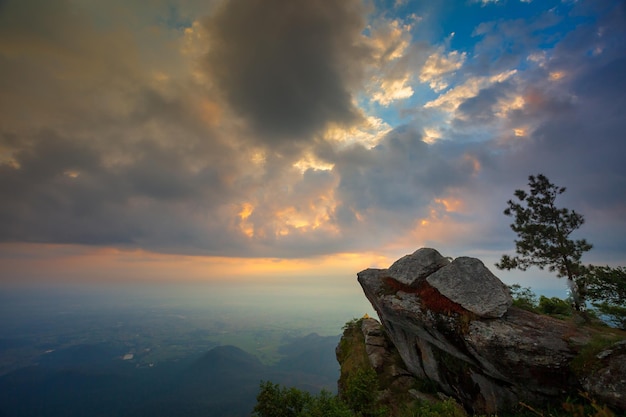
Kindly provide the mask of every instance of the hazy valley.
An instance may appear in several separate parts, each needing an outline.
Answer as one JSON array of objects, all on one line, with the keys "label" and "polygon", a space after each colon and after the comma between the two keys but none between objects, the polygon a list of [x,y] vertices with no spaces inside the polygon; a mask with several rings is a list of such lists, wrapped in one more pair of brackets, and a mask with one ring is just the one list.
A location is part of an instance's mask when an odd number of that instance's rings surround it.
[{"label": "hazy valley", "polygon": [[2,295],[2,317],[0,344],[0,416],[46,416],[183,415],[223,416],[249,415],[261,380],[271,380],[312,392],[324,389],[335,391],[339,370],[334,352],[343,323],[349,318],[364,313],[357,304],[335,302],[335,308],[321,308],[325,302],[312,303],[293,293],[281,303],[270,292],[255,302],[251,298],[259,292],[258,288],[238,289],[195,287],[185,292],[157,291],[146,293],[146,289],[123,290],[85,288],[81,290],[58,288],[44,291],[24,290],[7,292]]}]

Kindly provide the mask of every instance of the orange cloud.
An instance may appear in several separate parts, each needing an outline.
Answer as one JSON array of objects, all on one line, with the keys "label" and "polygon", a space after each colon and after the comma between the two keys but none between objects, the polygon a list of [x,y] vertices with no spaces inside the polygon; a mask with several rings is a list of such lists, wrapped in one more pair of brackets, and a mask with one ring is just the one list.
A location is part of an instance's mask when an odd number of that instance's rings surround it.
[{"label": "orange cloud", "polygon": [[330,214],[335,210],[336,204],[331,192],[329,196],[319,195],[314,200],[310,200],[307,205],[297,208],[293,206],[289,206],[282,208],[275,212],[275,218],[278,224],[277,235],[285,235],[290,234],[294,229],[305,233],[322,227],[332,232],[338,232],[337,227],[329,222],[332,220]]},{"label": "orange cloud", "polygon": [[254,206],[250,203],[246,203],[248,202],[242,204],[241,210],[239,211],[238,215],[240,219],[239,228],[246,236],[250,237],[254,237],[254,226],[248,219],[254,210]]},{"label": "orange cloud", "polygon": [[442,205],[446,212],[458,212],[462,210],[464,203],[461,199],[455,198],[436,198],[434,202]]},{"label": "orange cloud", "polygon": [[141,282],[227,282],[256,283],[280,281],[291,278],[352,277],[361,270],[370,267],[387,267],[393,260],[387,256],[371,253],[341,253],[307,259],[237,258],[162,254],[138,250],[124,250],[108,247],[89,247],[77,245],[30,244],[0,244],[0,249],[4,255],[0,260],[0,268],[3,272],[0,285],[55,283],[83,283],[87,284]]},{"label": "orange cloud", "polygon": [[219,125],[222,115],[222,111],[220,107],[216,102],[205,99],[201,101],[200,106],[200,114],[205,123],[210,127],[213,127]]}]

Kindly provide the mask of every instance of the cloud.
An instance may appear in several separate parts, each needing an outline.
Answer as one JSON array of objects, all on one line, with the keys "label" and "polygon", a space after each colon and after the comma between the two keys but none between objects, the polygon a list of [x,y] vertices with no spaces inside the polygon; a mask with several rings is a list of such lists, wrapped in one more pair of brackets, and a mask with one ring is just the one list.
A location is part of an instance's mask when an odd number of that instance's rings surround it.
[{"label": "cloud", "polygon": [[472,35],[477,41],[473,48],[473,57],[471,65],[465,65],[464,70],[469,73],[479,74],[501,72],[514,68],[524,67],[520,64],[527,59],[530,51],[535,52],[546,47],[542,44],[558,43],[558,34],[562,27],[558,26],[565,22],[559,8],[553,8],[539,13],[531,19],[514,18],[487,20],[477,25],[474,29]]},{"label": "cloud", "polygon": [[421,70],[419,78],[421,82],[428,83],[432,90],[438,92],[447,88],[448,84],[444,79],[445,76],[458,70],[461,68],[466,58],[466,53],[458,53],[458,51],[450,51],[447,55],[440,50],[430,55]]},{"label": "cloud", "polygon": [[[496,130],[492,149],[497,150],[490,159],[494,163],[483,173],[491,183],[512,182],[515,177],[524,179],[527,174],[543,172],[555,183],[569,188],[560,204],[575,209],[585,215],[587,221],[579,233],[597,245],[587,259],[600,258],[614,259],[623,249],[626,242],[621,235],[626,225],[615,213],[624,210],[624,200],[620,196],[626,184],[626,170],[621,157],[626,151],[623,136],[625,125],[619,109],[625,105],[624,98],[619,92],[626,88],[622,74],[626,71],[626,51],[624,47],[626,15],[622,6],[607,3],[601,6],[602,12],[596,24],[583,24],[571,31],[532,68],[516,75],[516,84],[498,92],[499,98],[510,93],[521,98],[517,106],[508,109],[502,127],[510,132],[515,126],[524,126],[524,137],[515,138],[512,134],[504,141],[504,131]],[[489,109],[489,105],[473,105],[470,99],[459,106],[459,110],[478,109]],[[485,123],[479,116],[465,113],[465,129],[468,122]],[[600,54],[594,54],[600,44],[609,46]],[[551,75],[557,72],[565,72],[565,76],[557,78]],[[498,98],[495,91],[482,98]],[[491,109],[497,118],[497,106]],[[602,36],[598,36],[598,27],[602,28]]]},{"label": "cloud", "polygon": [[[469,250],[502,251],[513,244],[501,207],[516,188],[524,187],[527,175],[541,172],[568,189],[566,204],[587,215],[589,239],[616,259],[626,246],[624,220],[624,119],[625,25],[624,8],[611,2],[561,5],[573,14],[595,17],[572,21],[559,9],[543,13],[539,23],[517,18],[475,23],[475,35],[456,45],[456,39],[426,41],[425,31],[437,26],[425,12],[419,19],[368,8],[356,0],[336,3],[270,1],[186,2],[173,12],[166,1],[152,0],[149,7],[118,1],[111,3],[59,3],[28,8],[24,2],[4,1],[0,15],[0,227],[0,241],[111,246],[156,252],[249,257],[306,257],[343,252],[407,252],[416,245],[432,244],[455,256]],[[507,10],[506,1],[490,9]]]},{"label": "cloud", "polygon": [[[0,193],[5,203],[0,212],[0,235],[4,241],[20,241],[137,245],[155,249],[168,247],[170,251],[185,246],[213,246],[203,234],[212,229],[218,231],[218,218],[201,220],[202,212],[216,210],[232,196],[232,190],[228,185],[228,168],[217,161],[198,170],[185,162],[189,159],[170,147],[159,146],[152,142],[140,142],[125,146],[130,155],[128,160],[117,163],[107,163],[104,158],[110,154],[99,144],[49,132],[39,134],[29,143],[14,154],[15,166],[5,164],[0,171]],[[206,225],[198,228],[198,220]]]},{"label": "cloud", "polygon": [[373,58],[377,60],[379,65],[384,65],[385,63],[392,62],[404,56],[410,45],[410,31],[412,30],[415,19],[409,15],[409,22],[404,22],[398,19],[389,19],[382,17],[375,20],[368,28],[369,33],[368,42],[372,50]]},{"label": "cloud", "polygon": [[362,115],[353,103],[351,91],[360,83],[362,63],[368,60],[371,53],[361,33],[365,26],[365,11],[359,1],[353,0],[338,2],[310,1],[262,0],[244,1],[226,1],[203,23],[210,43],[205,60],[206,70],[215,86],[223,95],[226,101],[249,125],[255,138],[271,146],[310,139],[312,135],[323,131],[328,124],[349,125],[359,120]]},{"label": "cloud", "polygon": [[428,205],[436,198],[446,193],[449,188],[463,186],[475,172],[475,167],[458,148],[435,147],[425,144],[418,133],[409,128],[399,128],[390,133],[375,147],[369,150],[359,147],[349,148],[337,155],[337,161],[334,170],[340,179],[336,195],[338,202],[336,215],[342,231],[349,231],[384,242],[398,237],[418,219],[428,215]]},{"label": "cloud", "polygon": [[413,68],[417,65],[422,65],[418,62],[420,53],[419,48],[411,47],[411,33],[418,19],[410,14],[405,20],[380,17],[369,26],[369,44],[373,50],[374,64],[367,68],[368,77],[370,81],[366,86],[369,101],[378,103],[385,107],[396,101],[411,98],[415,92],[412,86],[414,77]]},{"label": "cloud", "polygon": [[411,80],[408,74],[402,79],[383,80],[380,84],[380,90],[376,92],[372,95],[372,100],[378,102],[384,106],[388,106],[392,102],[397,100],[409,98],[414,94],[413,88],[407,83]]},{"label": "cloud", "polygon": [[435,99],[426,103],[423,107],[428,108],[432,107],[441,109],[450,112],[454,111],[464,102],[475,97],[484,89],[496,83],[500,83],[505,81],[516,74],[517,70],[514,69],[490,76],[471,77],[467,79],[461,84],[454,87],[439,96]]},{"label": "cloud", "polygon": [[[138,61],[139,39],[123,28],[113,28],[104,20],[98,28],[90,12],[65,1],[52,6],[42,1],[41,8],[29,7],[23,2],[5,2],[0,17],[0,86],[3,90],[0,100],[0,197],[4,202],[0,208],[0,237],[1,241],[62,242],[98,245],[141,246],[152,250],[175,251],[202,249],[207,251],[236,245],[237,237],[227,236],[224,218],[219,214],[234,198],[233,177],[248,175],[244,168],[248,153],[234,150],[232,135],[227,140],[218,135],[216,123],[219,116],[207,117],[207,110],[218,107],[200,93],[204,91],[187,78],[175,78],[175,72],[156,81],[152,75],[160,63],[151,61],[151,65]],[[187,63],[178,55],[181,72]],[[220,129],[229,126],[220,122]],[[206,216],[213,210],[216,216]]]}]

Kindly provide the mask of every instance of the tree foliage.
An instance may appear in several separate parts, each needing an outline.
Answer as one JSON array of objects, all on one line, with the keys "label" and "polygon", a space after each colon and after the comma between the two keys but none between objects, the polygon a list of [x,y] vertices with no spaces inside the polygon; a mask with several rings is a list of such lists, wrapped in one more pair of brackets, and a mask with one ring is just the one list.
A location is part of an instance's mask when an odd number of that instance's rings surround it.
[{"label": "tree foliage", "polygon": [[348,378],[342,396],[347,405],[354,411],[357,416],[370,417],[384,416],[388,414],[386,408],[378,405],[376,394],[379,388],[379,381],[375,370],[371,368],[364,368],[355,370]]},{"label": "tree foliage", "polygon": [[508,286],[513,300],[513,305],[519,308],[526,310],[535,312],[537,311],[538,303],[537,296],[532,291],[530,287],[523,287],[519,284],[513,284]]},{"label": "tree foliage", "polygon": [[550,315],[558,317],[572,316],[572,306],[568,301],[555,297],[548,297],[541,295],[538,299],[536,294],[528,287],[522,287],[518,284],[514,284],[509,286],[510,291],[513,299],[513,305],[520,308],[537,313]]},{"label": "tree foliage", "polygon": [[338,397],[327,391],[323,390],[318,395],[314,396],[308,393],[293,387],[289,388],[283,387],[268,381],[269,382],[261,382],[256,404],[253,411],[253,416],[258,417],[353,417],[353,414],[347,405],[341,401]]},{"label": "tree foliage", "polygon": [[556,198],[566,191],[566,187],[559,187],[551,183],[546,176],[540,174],[536,176],[529,176],[529,192],[519,189],[514,192],[517,201],[511,200],[507,202],[508,206],[504,211],[505,215],[514,217],[514,221],[510,226],[519,238],[515,240],[516,256],[503,255],[500,262],[495,265],[500,269],[519,269],[524,271],[533,266],[543,269],[547,267],[549,271],[556,272],[558,277],[566,277],[569,281],[575,306],[579,311],[584,304],[584,295],[578,286],[578,279],[583,271],[581,260],[582,254],[593,247],[585,239],[577,240],[569,239],[572,233],[585,223],[582,215],[572,210],[556,207]]},{"label": "tree foliage", "polygon": [[570,303],[557,297],[547,297],[542,295],[539,299],[538,307],[538,311],[543,314],[547,314],[557,316],[572,316],[572,307]]},{"label": "tree foliage", "polygon": [[603,315],[608,317],[609,321],[621,328],[626,330],[626,267],[588,266],[585,271],[584,282],[588,299],[598,310]]},{"label": "tree foliage", "polygon": [[353,414],[347,405],[339,399],[339,398],[328,391],[322,390],[317,396],[313,396],[311,401],[307,407],[303,411],[301,417],[353,417]]}]

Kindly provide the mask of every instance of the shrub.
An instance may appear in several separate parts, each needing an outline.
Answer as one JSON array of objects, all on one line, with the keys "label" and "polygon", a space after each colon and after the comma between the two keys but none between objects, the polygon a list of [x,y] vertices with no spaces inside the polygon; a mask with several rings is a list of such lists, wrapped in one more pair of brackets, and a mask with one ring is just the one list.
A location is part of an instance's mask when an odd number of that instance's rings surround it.
[{"label": "shrub", "polygon": [[353,417],[353,414],[348,406],[335,395],[323,389],[320,394],[311,398],[311,400],[302,412],[299,417]]},{"label": "shrub", "polygon": [[283,387],[268,381],[260,383],[260,391],[257,397],[257,403],[254,408],[253,415],[257,417],[299,417],[307,404],[311,403],[312,400],[310,394],[299,390],[295,388],[289,388]]},{"label": "shrub", "polygon": [[465,417],[467,415],[457,402],[452,399],[448,399],[440,402],[433,403],[422,401],[415,406],[404,410],[400,413],[399,417]]},{"label": "shrub", "polygon": [[553,315],[572,316],[572,307],[567,301],[554,297],[549,298],[542,295],[539,300],[539,304],[538,308],[539,312],[546,314]]},{"label": "shrub", "polygon": [[378,389],[378,378],[374,369],[370,368],[358,368],[347,378],[343,394],[343,398],[347,405],[358,415],[366,417],[373,416],[384,415],[384,413],[376,404]]},{"label": "shrub", "polygon": [[523,287],[519,284],[514,284],[509,286],[510,293],[513,299],[513,305],[519,308],[530,311],[536,312],[538,303],[536,295],[532,291],[529,287]]}]

